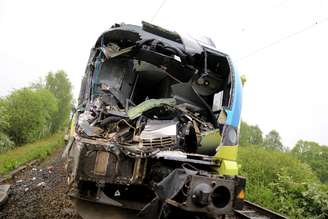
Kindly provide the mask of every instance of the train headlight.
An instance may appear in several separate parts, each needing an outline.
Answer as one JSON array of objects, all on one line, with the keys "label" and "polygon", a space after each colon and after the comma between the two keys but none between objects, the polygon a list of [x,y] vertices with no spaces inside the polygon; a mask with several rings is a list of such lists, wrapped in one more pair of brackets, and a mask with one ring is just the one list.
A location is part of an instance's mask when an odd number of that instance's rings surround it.
[{"label": "train headlight", "polygon": [[235,129],[231,128],[232,129],[229,129],[228,133],[228,137],[230,142],[235,145],[237,144],[237,134]]},{"label": "train headlight", "polygon": [[217,186],[213,191],[211,196],[212,200],[214,206],[218,208],[223,208],[228,205],[231,199],[231,195],[229,189],[227,187],[223,186]]},{"label": "train headlight", "polygon": [[238,143],[237,127],[236,129],[235,127],[226,125],[224,128],[223,134],[223,138],[222,141],[223,145],[227,146],[231,146],[239,144]]}]

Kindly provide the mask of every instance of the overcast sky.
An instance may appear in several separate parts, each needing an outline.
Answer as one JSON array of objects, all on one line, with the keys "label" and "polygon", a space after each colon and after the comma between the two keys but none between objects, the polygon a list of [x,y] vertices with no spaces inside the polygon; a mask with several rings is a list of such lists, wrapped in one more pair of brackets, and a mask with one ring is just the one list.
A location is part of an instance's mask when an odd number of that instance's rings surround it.
[{"label": "overcast sky", "polygon": [[[298,139],[312,140],[328,146],[328,60],[328,1],[322,0],[279,0],[265,1],[261,0],[193,1],[189,0],[181,1],[166,0],[154,19],[153,23],[172,30],[197,36],[208,36],[212,38],[218,49],[231,55],[240,73],[246,75],[247,81],[244,91],[242,118],[250,124],[258,124],[265,134],[274,128],[281,134],[284,145],[292,147]],[[14,89],[27,86],[50,71],[61,69],[66,71],[74,86],[74,94],[77,95],[90,50],[99,35],[115,23],[125,22],[140,25],[142,20],[151,21],[163,0],[143,1],[139,0],[99,1],[32,1],[0,0],[0,96],[4,96]]]}]

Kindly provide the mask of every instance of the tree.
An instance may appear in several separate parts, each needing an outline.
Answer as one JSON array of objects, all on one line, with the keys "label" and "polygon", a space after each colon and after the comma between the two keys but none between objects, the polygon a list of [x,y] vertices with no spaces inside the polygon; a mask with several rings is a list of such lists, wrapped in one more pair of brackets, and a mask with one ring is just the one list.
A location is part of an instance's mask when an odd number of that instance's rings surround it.
[{"label": "tree", "polygon": [[40,115],[42,112],[42,115],[44,119],[44,125],[41,136],[45,136],[51,133],[54,128],[55,124],[54,118],[58,112],[59,110],[58,100],[56,98],[49,90],[43,88],[35,90],[35,92],[40,100],[42,105],[42,111],[40,111]]},{"label": "tree", "polygon": [[258,126],[256,124],[255,126],[249,125],[245,122],[243,121],[241,122],[240,133],[240,145],[251,145],[249,144],[256,145],[261,145],[263,142],[262,132]]},{"label": "tree", "polygon": [[299,140],[291,151],[297,158],[311,166],[311,167],[318,176],[323,183],[327,183],[328,185],[328,147],[326,146],[322,146],[315,142],[311,141],[307,141]]},{"label": "tree", "polygon": [[283,151],[284,149],[283,144],[281,142],[281,138],[279,134],[276,130],[272,130],[265,136],[264,145],[264,146],[275,150]]},{"label": "tree", "polygon": [[315,142],[311,141],[307,141],[299,140],[295,145],[292,150],[292,153],[297,154],[305,154],[303,155],[310,153],[319,153],[321,150],[321,148],[319,144]]},{"label": "tree", "polygon": [[52,132],[54,132],[59,129],[60,129],[65,126],[68,120],[70,112],[72,108],[72,86],[69,80],[67,75],[64,71],[60,70],[55,73],[49,72],[47,76],[46,77],[45,88],[52,92],[56,99],[57,97],[59,110],[58,111],[54,116],[54,123],[52,128]]},{"label": "tree", "polygon": [[13,92],[6,98],[4,106],[4,113],[6,116],[6,121],[9,125],[8,124],[7,132],[12,139],[18,144],[28,143],[45,136],[49,134],[52,127],[52,120],[53,116],[57,113],[58,109],[57,101],[54,95],[49,91],[45,89],[41,89],[23,88]]}]

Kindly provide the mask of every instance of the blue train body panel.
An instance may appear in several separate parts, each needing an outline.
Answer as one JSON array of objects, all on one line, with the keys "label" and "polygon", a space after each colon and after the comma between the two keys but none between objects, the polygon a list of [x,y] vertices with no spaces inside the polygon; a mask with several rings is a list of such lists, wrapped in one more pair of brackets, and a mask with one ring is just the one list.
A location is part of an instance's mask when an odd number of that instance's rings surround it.
[{"label": "blue train body panel", "polygon": [[242,101],[242,86],[240,76],[237,70],[235,68],[232,72],[233,89],[232,94],[232,100],[230,109],[226,109],[227,115],[226,125],[230,125],[237,128],[239,124],[240,120],[241,111]]}]

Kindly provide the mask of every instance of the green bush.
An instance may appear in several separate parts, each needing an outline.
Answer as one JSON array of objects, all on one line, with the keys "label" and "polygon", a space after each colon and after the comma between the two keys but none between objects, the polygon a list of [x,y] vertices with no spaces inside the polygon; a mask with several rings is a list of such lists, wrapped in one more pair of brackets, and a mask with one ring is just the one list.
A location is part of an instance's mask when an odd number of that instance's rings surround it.
[{"label": "green bush", "polygon": [[0,153],[2,153],[10,149],[14,148],[15,145],[13,141],[11,141],[7,135],[1,132],[0,133]]},{"label": "green bush", "polygon": [[254,181],[256,182],[260,180],[265,185],[267,185],[277,178],[280,173],[282,168],[284,168],[287,175],[292,176],[293,180],[297,182],[309,182],[318,181],[317,177],[309,166],[301,162],[290,154],[288,153],[267,149],[263,147],[259,146],[253,146],[240,147],[239,154],[239,161],[242,165],[241,172],[247,175],[249,181]]},{"label": "green bush", "polygon": [[293,218],[323,218],[327,217],[327,208],[328,204],[327,189],[325,186],[321,185],[319,180],[316,175],[308,165],[303,163],[289,153],[263,148],[265,147],[250,145],[252,146],[240,147],[239,156],[239,162],[241,165],[241,175],[247,177],[247,199],[260,204],[271,209],[287,215]]},{"label": "green bush", "polygon": [[271,183],[269,186],[273,193],[273,197],[276,197],[274,202],[272,203],[272,207],[280,212],[287,214],[295,218],[328,218],[328,200],[327,187],[314,182],[310,183],[305,183],[297,182],[293,181],[291,176],[289,176],[282,168],[282,172],[278,175],[278,179]]},{"label": "green bush", "polygon": [[13,141],[11,141],[11,140],[5,132],[8,129],[9,125],[7,121],[7,115],[4,113],[5,109],[5,101],[4,99],[0,99],[0,153],[1,153],[8,150],[13,148],[15,145]]}]

